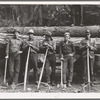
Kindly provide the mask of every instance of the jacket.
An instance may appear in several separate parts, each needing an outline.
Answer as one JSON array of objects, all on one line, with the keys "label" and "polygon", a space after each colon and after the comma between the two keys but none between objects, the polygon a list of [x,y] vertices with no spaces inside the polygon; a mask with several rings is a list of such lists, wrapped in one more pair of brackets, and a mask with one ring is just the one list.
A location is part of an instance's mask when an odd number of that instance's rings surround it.
[{"label": "jacket", "polygon": [[52,39],[51,41],[43,40],[40,44],[40,51],[43,53],[45,53],[47,48],[48,47],[44,44],[46,43],[50,45],[52,47],[50,48],[49,46],[48,54],[46,55],[50,55],[55,54],[56,46],[56,41],[55,43]]},{"label": "jacket", "polygon": [[11,54],[16,54],[14,53],[19,54],[21,54],[18,52],[23,50],[22,49],[23,41],[21,39],[17,38],[12,38],[14,39],[10,39],[7,44],[6,53],[6,55]]},{"label": "jacket", "polygon": [[89,50],[89,56],[90,58],[94,58],[94,51],[97,50],[97,45],[96,47],[95,41],[91,41],[91,39],[89,40],[83,39],[80,44],[80,48],[82,52],[82,57],[87,57],[87,43],[88,41],[90,45]]},{"label": "jacket", "polygon": [[27,47],[29,47],[29,44],[31,48],[30,51],[32,53],[38,54],[37,53],[39,50],[39,45],[37,41],[35,40],[36,41],[32,40],[27,40],[29,41],[26,41],[24,45]]},{"label": "jacket", "polygon": [[75,52],[75,48],[73,42],[69,41],[68,40],[68,44],[66,44],[66,41],[61,41],[59,45],[59,49],[60,57],[62,56],[60,55],[65,55],[74,54]]}]

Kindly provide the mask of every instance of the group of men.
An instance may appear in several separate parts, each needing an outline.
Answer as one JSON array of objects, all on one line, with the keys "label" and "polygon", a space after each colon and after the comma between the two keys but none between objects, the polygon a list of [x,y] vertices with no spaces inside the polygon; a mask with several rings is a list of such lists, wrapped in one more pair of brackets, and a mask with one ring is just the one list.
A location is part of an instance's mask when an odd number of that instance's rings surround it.
[{"label": "group of men", "polygon": [[[24,45],[27,51],[29,47],[31,48],[30,52],[29,61],[29,67],[30,65],[32,69],[33,67],[34,75],[34,82],[36,85],[39,80],[38,75],[38,52],[41,51],[43,51],[44,55],[48,47],[48,51],[45,63],[44,71],[45,75],[45,82],[54,86],[55,85],[55,78],[56,60],[56,44],[52,37],[52,33],[48,31],[47,30],[44,36],[44,40],[43,41],[39,43],[39,41],[34,40],[34,30],[30,29],[28,33],[29,38],[28,39],[28,40],[23,42],[19,37],[19,33],[21,33],[17,30],[14,31],[14,37],[7,42],[6,57],[7,58],[9,58],[8,66],[9,72],[8,84],[11,85],[16,85],[18,82],[19,73],[21,65],[20,67],[21,58],[20,60],[21,53],[23,52],[23,45]],[[70,42],[70,32],[68,31],[64,33],[64,38],[59,44],[59,50],[60,60],[63,61],[63,80],[64,86],[66,89],[67,85],[69,87],[71,87],[71,85],[73,77],[74,62],[75,48],[74,44],[71,40]],[[88,83],[87,82],[87,48],[89,48],[89,52],[90,66],[90,72],[91,82],[93,82],[93,75],[94,57],[94,51],[96,50],[96,46],[95,42],[91,41],[90,35],[91,35],[89,30],[87,30],[86,33],[86,38],[82,40],[80,44],[80,48],[82,52],[82,59],[84,67],[84,84]],[[51,70],[50,72],[50,68],[51,66]]]}]

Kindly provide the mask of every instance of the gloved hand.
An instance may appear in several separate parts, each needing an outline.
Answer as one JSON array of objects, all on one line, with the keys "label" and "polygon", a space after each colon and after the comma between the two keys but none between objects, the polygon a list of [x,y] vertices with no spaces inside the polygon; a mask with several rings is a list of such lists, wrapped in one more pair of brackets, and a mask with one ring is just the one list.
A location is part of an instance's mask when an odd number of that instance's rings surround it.
[{"label": "gloved hand", "polygon": [[48,43],[46,42],[43,44],[46,46],[48,46]]},{"label": "gloved hand", "polygon": [[8,55],[4,58],[8,59],[10,57]]},{"label": "gloved hand", "polygon": [[88,41],[86,46],[90,48],[91,46],[89,42]]},{"label": "gloved hand", "polygon": [[73,53],[70,53],[69,56],[73,56]]},{"label": "gloved hand", "polygon": [[16,52],[19,54],[20,54],[23,52],[21,51]]},{"label": "gloved hand", "polygon": [[64,61],[64,58],[62,57],[59,59],[62,61]]},{"label": "gloved hand", "polygon": [[30,43],[27,45],[30,47],[33,45]]}]

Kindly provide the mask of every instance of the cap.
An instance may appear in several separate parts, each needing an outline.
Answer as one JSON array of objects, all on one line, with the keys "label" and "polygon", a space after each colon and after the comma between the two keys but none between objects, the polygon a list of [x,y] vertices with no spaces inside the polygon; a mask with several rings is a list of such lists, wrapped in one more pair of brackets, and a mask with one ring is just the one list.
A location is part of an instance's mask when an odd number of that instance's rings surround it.
[{"label": "cap", "polygon": [[53,34],[49,31],[47,31],[47,33],[46,31],[44,35],[50,37],[51,39],[52,40],[53,40],[52,35]]},{"label": "cap", "polygon": [[51,35],[53,34],[49,31],[48,31],[43,35],[45,35],[49,37],[53,36]]},{"label": "cap", "polygon": [[28,34],[34,34],[34,32],[31,28],[28,32]]},{"label": "cap", "polygon": [[66,29],[66,32],[69,32],[69,29]]},{"label": "cap", "polygon": [[71,34],[69,32],[65,32],[64,35],[64,36],[69,35]]},{"label": "cap", "polygon": [[16,32],[20,33],[20,32],[18,29],[14,29],[14,34]]},{"label": "cap", "polygon": [[18,29],[12,28],[10,28],[6,31],[9,33],[11,33],[15,34],[15,32],[21,33],[20,32]]},{"label": "cap", "polygon": [[86,30],[86,35],[90,35],[90,30]]}]

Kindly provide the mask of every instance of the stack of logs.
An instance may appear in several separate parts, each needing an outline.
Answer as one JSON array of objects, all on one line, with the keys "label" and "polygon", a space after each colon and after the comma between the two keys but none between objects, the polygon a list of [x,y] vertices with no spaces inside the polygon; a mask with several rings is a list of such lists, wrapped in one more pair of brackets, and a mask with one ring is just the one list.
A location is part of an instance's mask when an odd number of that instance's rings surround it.
[{"label": "stack of logs", "polygon": [[[63,26],[59,27],[61,26],[57,27],[53,26],[54,27],[14,27],[14,28],[19,30],[20,32],[20,38],[24,40],[28,38],[28,35],[27,34],[29,29],[33,29],[35,33],[33,34],[36,36],[34,36],[36,40],[40,41],[44,38],[41,37],[46,33],[44,32],[48,31],[52,32],[52,35],[54,42],[55,40],[58,45],[59,43],[59,41],[63,40],[63,34],[68,30],[69,30],[72,38],[71,37],[71,41],[73,41],[76,45],[83,39],[86,34],[86,31],[87,29],[90,30],[91,34],[92,40],[95,40],[97,45],[98,45],[98,50],[100,47],[100,26],[72,26],[74,27],[67,26]],[[4,51],[5,53],[5,51],[2,46],[4,46],[2,45],[6,43],[6,41],[5,40],[12,37],[13,35],[10,31],[11,28],[12,30],[12,27],[1,27],[0,30],[0,55],[1,53],[0,57],[1,55],[0,60]],[[0,68],[2,69],[1,66]]]},{"label": "stack of logs", "polygon": [[[62,35],[68,30],[69,30],[72,38],[75,38],[73,39],[75,40],[71,39],[76,42],[76,41],[81,40],[80,38],[84,37],[86,35],[86,31],[87,29],[90,30],[91,34],[92,39],[93,38],[96,38],[96,40],[99,40],[100,34],[100,26],[76,26],[72,27],[66,26],[57,27],[53,26],[55,27],[14,27],[14,28],[19,30],[21,34],[20,33],[20,37],[23,39],[26,39],[27,38],[27,34],[29,29],[33,29],[35,33],[33,34],[37,37],[35,38],[42,39],[41,35],[42,36],[44,35],[46,31],[48,31],[52,32],[52,35],[55,41],[58,41],[62,39],[60,38],[64,36]],[[11,36],[12,34],[10,33],[10,29],[12,29],[12,27],[1,27],[0,30],[0,42],[6,38],[8,37],[6,36]],[[100,43],[97,41],[96,41],[96,42]]]}]

